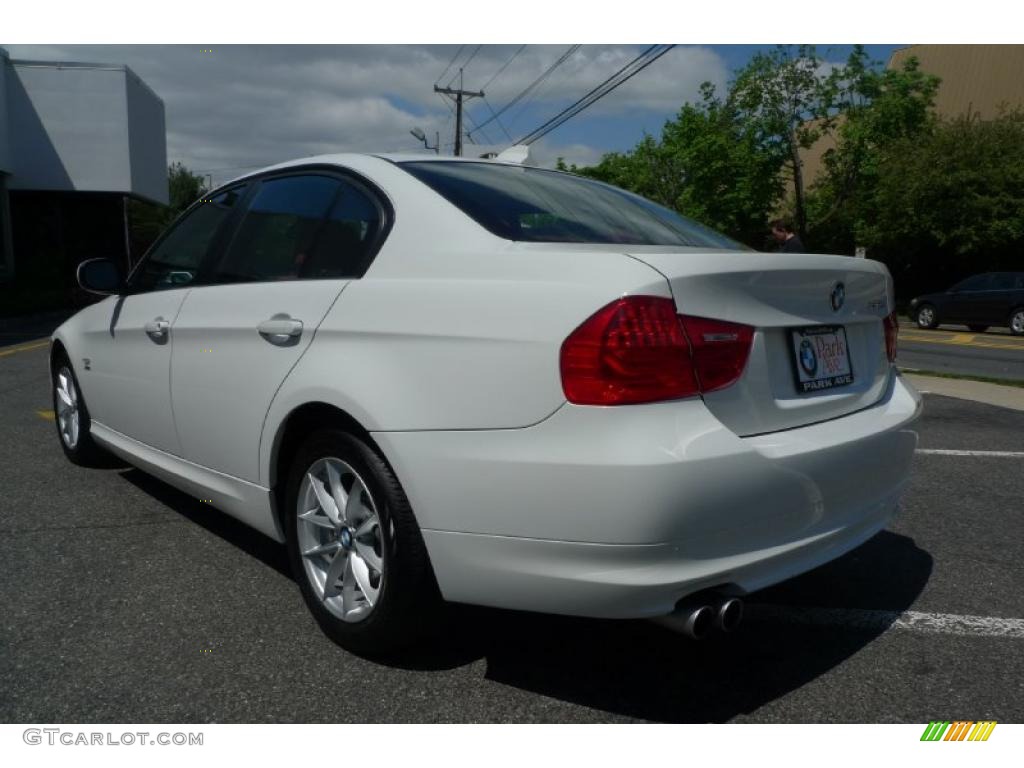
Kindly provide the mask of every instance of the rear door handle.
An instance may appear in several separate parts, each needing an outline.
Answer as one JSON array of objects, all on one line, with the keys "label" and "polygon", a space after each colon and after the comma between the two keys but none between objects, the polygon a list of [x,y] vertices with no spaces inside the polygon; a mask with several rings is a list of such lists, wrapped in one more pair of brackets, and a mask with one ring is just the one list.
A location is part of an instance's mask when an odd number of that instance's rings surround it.
[{"label": "rear door handle", "polygon": [[158,317],[153,320],[145,324],[144,328],[146,333],[155,340],[163,340],[166,336],[170,323],[161,317]]},{"label": "rear door handle", "polygon": [[276,315],[271,318],[260,323],[257,327],[258,332],[272,342],[283,342],[295,337],[300,336],[303,330],[303,324],[301,320],[292,318],[286,315]]}]

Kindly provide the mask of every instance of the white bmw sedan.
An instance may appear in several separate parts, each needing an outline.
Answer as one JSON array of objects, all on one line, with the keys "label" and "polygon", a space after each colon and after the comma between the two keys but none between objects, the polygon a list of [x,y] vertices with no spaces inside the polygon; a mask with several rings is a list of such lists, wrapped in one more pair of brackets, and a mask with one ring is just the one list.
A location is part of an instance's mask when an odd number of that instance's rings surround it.
[{"label": "white bmw sedan", "polygon": [[109,451],[285,544],[304,599],[326,633],[354,651],[377,653],[415,638],[442,600],[591,617],[661,618],[694,636],[736,625],[742,596],[830,561],[870,538],[890,521],[909,476],[921,399],[894,368],[896,328],[891,277],[879,262],[837,256],[759,253],[633,194],[572,175],[500,162],[402,156],[332,155],[274,166],[219,188],[187,210],[125,277],[110,260],[87,261],[78,271],[82,287],[108,297],[76,314],[53,334],[50,361],[59,439],[68,459],[86,465]]}]

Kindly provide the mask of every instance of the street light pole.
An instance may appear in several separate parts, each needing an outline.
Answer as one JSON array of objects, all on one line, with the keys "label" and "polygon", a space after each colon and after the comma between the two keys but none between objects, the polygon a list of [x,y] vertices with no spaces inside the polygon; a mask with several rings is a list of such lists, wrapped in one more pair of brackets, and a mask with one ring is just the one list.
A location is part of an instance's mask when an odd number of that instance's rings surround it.
[{"label": "street light pole", "polygon": [[416,127],[410,130],[410,134],[419,140],[423,142],[425,148],[429,150],[431,149],[435,150],[435,154],[439,154],[439,132],[435,132],[435,144],[432,148],[427,141],[426,136],[422,129],[418,127]]}]

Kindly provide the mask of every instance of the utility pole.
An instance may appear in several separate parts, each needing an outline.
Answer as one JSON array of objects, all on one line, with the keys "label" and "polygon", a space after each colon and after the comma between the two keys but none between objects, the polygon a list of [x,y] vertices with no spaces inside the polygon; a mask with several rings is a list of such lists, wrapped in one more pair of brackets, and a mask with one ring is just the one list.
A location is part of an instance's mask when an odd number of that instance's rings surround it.
[{"label": "utility pole", "polygon": [[[461,88],[455,89],[446,87],[442,88],[434,84],[434,91],[454,98],[456,106],[455,147],[454,152],[455,156],[462,156],[462,126],[463,104],[464,99],[470,99],[476,97],[482,98],[485,95],[483,91],[468,91]],[[462,83],[461,75],[462,71],[460,68],[460,87]]]}]

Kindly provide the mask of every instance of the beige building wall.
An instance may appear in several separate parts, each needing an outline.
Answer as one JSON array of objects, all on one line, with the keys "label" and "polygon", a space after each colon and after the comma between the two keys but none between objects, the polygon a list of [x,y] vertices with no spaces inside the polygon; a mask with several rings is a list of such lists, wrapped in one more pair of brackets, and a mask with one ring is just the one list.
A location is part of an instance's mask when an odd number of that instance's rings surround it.
[{"label": "beige building wall", "polygon": [[[935,110],[940,117],[949,118],[970,113],[987,120],[996,117],[1002,104],[1011,108],[1024,106],[1024,45],[970,44],[966,45],[921,44],[895,50],[887,64],[888,69],[900,68],[911,57],[917,58],[922,71],[939,76],[941,80],[935,101]],[[808,150],[801,151],[805,183],[809,187],[823,169],[823,155],[830,148],[835,148],[835,141],[830,135],[820,140]]]}]

